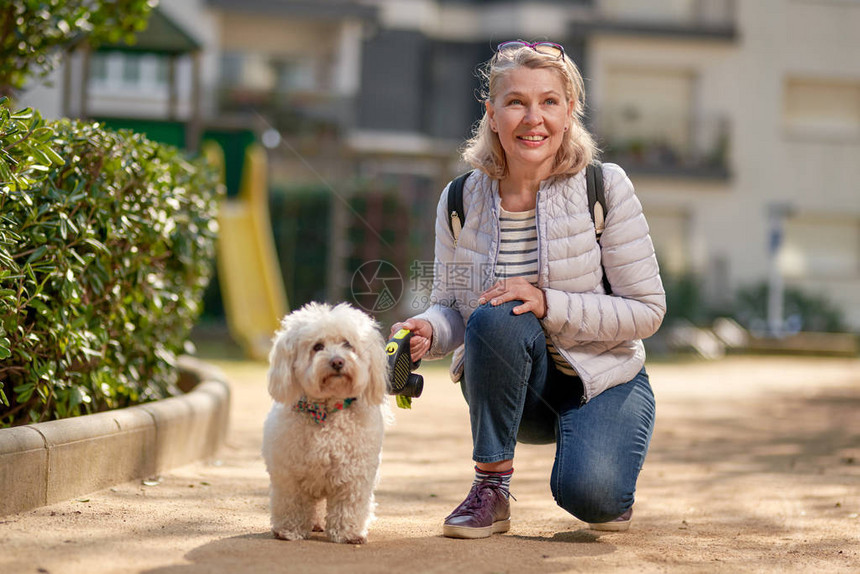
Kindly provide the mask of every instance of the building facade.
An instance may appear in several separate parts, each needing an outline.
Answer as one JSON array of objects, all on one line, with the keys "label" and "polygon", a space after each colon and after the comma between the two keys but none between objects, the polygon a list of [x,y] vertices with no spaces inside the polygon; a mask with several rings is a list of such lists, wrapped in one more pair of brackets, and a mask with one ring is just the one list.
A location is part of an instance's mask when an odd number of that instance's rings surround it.
[{"label": "building facade", "polygon": [[[271,155],[273,183],[321,182],[336,194],[349,195],[355,181],[382,181],[402,194],[421,247],[417,257],[432,258],[432,211],[442,185],[460,169],[456,151],[481,113],[476,65],[490,57],[495,44],[508,39],[549,39],[563,44],[586,77],[589,123],[604,150],[604,161],[616,161],[629,172],[644,206],[665,276],[693,278],[700,288],[696,305],[713,310],[731,310],[738,289],[766,281],[826,298],[842,310],[847,327],[860,331],[860,37],[860,1],[856,0],[380,0],[162,0],[159,9],[200,44],[199,102],[204,124],[250,124],[260,134],[273,129],[284,139]],[[91,71],[89,114],[148,113],[145,85],[156,93],[168,74],[155,59],[130,65],[124,56],[102,54]],[[326,277],[332,297],[350,281],[342,263],[351,255],[343,237],[332,236]],[[65,112],[48,89],[37,88],[27,96],[48,115]],[[191,115],[192,84],[179,82],[177,111],[179,118]],[[331,220],[335,229],[350,216],[333,201]],[[177,76],[188,75],[191,64],[180,63]]]}]

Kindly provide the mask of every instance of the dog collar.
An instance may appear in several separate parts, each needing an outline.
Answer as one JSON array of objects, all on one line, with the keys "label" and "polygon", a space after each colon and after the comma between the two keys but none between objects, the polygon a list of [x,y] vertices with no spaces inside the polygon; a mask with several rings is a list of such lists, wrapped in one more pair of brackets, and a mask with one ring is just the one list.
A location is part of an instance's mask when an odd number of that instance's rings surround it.
[{"label": "dog collar", "polygon": [[356,398],[348,398],[336,401],[333,406],[329,407],[325,401],[320,402],[312,401],[302,398],[291,409],[296,412],[307,413],[317,424],[322,425],[326,422],[328,415],[335,412],[344,410],[357,400]]}]

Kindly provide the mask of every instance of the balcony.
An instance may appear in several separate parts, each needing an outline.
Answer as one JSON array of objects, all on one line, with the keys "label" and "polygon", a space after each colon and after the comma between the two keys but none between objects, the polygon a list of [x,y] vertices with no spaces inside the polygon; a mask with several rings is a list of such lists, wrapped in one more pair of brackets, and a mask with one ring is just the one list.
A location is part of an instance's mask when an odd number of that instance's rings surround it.
[{"label": "balcony", "polygon": [[351,97],[337,95],[330,92],[312,90],[283,92],[271,89],[263,89],[246,86],[229,85],[221,87],[218,91],[218,103],[219,115],[230,117],[243,117],[260,115],[268,119],[276,129],[286,135],[303,136],[314,136],[336,133],[350,127],[353,122],[355,100]]},{"label": "balcony", "polygon": [[687,115],[675,112],[640,113],[630,108],[604,108],[592,118],[592,126],[599,145],[603,151],[603,160],[620,164],[627,172],[675,177],[686,177],[722,180],[729,178],[730,172],[728,161],[730,146],[730,133],[728,120],[723,116]]},{"label": "balcony", "polygon": [[733,40],[737,35],[736,10],[737,0],[650,0],[646,3],[639,0],[594,0],[594,12],[575,22],[574,32],[586,33],[595,31],[608,33]]}]

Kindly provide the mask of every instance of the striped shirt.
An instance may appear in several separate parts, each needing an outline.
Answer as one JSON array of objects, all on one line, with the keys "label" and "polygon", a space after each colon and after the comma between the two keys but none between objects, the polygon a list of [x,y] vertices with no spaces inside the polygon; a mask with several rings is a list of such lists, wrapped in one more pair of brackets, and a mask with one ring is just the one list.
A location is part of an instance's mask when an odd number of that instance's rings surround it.
[{"label": "striped shirt", "polygon": [[[535,286],[538,279],[538,263],[537,234],[535,210],[519,212],[509,212],[502,208],[499,220],[500,226],[500,243],[495,273],[496,279],[501,280],[517,277],[522,277]],[[576,372],[571,366],[561,355],[547,336],[546,338],[547,350],[559,371],[570,376],[577,376]]]}]

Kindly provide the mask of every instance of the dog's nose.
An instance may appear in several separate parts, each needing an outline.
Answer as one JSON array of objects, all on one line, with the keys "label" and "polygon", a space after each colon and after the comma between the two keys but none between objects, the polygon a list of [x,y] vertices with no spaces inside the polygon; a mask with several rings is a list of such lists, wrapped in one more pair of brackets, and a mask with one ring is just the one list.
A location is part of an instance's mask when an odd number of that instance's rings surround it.
[{"label": "dog's nose", "polygon": [[330,365],[335,371],[339,371],[343,368],[344,364],[344,360],[339,357],[335,357],[330,360]]}]

